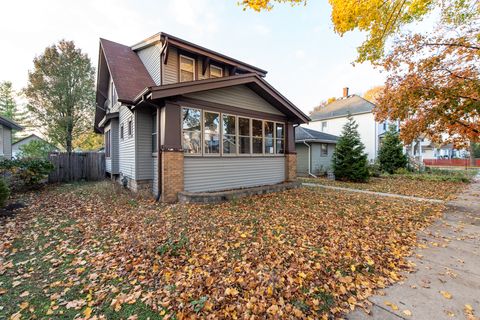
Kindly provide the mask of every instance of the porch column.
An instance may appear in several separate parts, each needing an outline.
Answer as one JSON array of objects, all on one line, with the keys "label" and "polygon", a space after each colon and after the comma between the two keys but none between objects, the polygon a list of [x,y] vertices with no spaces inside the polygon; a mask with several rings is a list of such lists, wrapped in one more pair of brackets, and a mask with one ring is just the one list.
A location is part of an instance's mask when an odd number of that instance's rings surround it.
[{"label": "porch column", "polygon": [[285,181],[295,181],[297,178],[297,155],[295,147],[295,133],[293,123],[287,121],[286,130],[285,161]]},{"label": "porch column", "polygon": [[181,143],[181,107],[178,105],[167,102],[161,110],[161,161],[161,201],[170,203],[178,201],[178,193],[184,190],[184,155]]}]

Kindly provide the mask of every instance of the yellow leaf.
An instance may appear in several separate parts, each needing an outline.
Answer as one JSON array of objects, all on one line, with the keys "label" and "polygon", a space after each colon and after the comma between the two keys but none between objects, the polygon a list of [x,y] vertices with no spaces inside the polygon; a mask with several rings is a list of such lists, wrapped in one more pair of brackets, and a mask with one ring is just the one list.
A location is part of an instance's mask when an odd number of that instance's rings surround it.
[{"label": "yellow leaf", "polygon": [[25,301],[21,303],[20,302],[20,307],[22,310],[27,308],[29,305],[30,304],[26,301]]},{"label": "yellow leaf", "polygon": [[92,308],[88,307],[84,310],[84,312],[83,313],[85,317],[85,319],[89,319],[91,315],[92,311]]},{"label": "yellow leaf", "polygon": [[83,267],[78,268],[76,269],[76,273],[79,274],[83,273],[85,270],[85,268]]},{"label": "yellow leaf", "polygon": [[267,289],[267,294],[268,296],[272,296],[273,294],[273,290],[271,286],[270,285]]},{"label": "yellow leaf", "polygon": [[29,292],[28,291],[24,291],[21,295],[20,293],[20,297],[25,297],[29,295]]},{"label": "yellow leaf", "polygon": [[225,294],[225,295],[229,296],[228,295],[234,296],[238,295],[239,292],[238,291],[236,288],[229,288],[231,287],[227,288],[226,287]]},{"label": "yellow leaf", "polygon": [[240,236],[240,237],[245,238],[248,236],[244,233],[243,232]]},{"label": "yellow leaf", "polygon": [[48,315],[52,315],[54,313],[52,309],[50,308],[49,308],[46,313]]},{"label": "yellow leaf", "polygon": [[452,296],[449,292],[445,291],[440,291],[440,293],[445,297],[443,298],[450,299],[452,298]]},{"label": "yellow leaf", "polygon": [[407,316],[412,316],[412,312],[409,310],[404,310],[403,313],[404,314]]},{"label": "yellow leaf", "polygon": [[206,282],[206,286],[209,287],[213,284],[214,280],[214,278],[212,277],[208,277],[205,282]]}]

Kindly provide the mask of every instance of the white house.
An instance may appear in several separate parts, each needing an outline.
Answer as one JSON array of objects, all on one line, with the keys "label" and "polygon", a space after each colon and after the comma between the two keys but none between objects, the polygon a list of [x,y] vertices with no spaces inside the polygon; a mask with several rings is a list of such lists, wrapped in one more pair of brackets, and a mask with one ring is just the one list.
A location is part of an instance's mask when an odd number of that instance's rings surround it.
[{"label": "white house", "polygon": [[31,134],[23,138],[12,144],[12,156],[13,158],[17,158],[17,157],[20,152],[20,147],[24,145],[28,144],[33,141],[42,141],[46,142],[45,140],[41,138],[34,134]]},{"label": "white house", "polygon": [[311,121],[308,125],[309,128],[340,137],[344,126],[347,122],[347,117],[349,112],[358,125],[358,130],[362,141],[365,146],[365,151],[368,155],[368,159],[372,161],[376,158],[378,151],[381,137],[388,129],[388,123],[375,121],[373,110],[375,106],[373,103],[355,94],[349,95],[348,88],[344,88],[342,97],[330,103],[320,110],[314,112],[310,115]]},{"label": "white house", "polygon": [[6,118],[7,117],[0,116],[0,159],[11,159],[12,155],[12,130],[20,131],[24,129],[22,127],[10,119]]}]

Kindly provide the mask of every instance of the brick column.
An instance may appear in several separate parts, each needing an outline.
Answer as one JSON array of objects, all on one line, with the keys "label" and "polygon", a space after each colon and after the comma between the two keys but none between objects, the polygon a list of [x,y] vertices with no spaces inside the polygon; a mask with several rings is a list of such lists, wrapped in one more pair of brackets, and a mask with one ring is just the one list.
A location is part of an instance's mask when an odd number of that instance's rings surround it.
[{"label": "brick column", "polygon": [[295,181],[297,178],[297,162],[296,164],[297,158],[297,154],[295,153],[289,153],[291,154],[286,154],[285,165],[285,175],[286,181]]},{"label": "brick column", "polygon": [[184,187],[184,155],[183,151],[177,151],[165,150],[161,152],[162,170],[162,175],[161,173],[162,181],[162,193],[161,198],[162,202],[172,203],[177,201],[179,192],[183,191]]}]

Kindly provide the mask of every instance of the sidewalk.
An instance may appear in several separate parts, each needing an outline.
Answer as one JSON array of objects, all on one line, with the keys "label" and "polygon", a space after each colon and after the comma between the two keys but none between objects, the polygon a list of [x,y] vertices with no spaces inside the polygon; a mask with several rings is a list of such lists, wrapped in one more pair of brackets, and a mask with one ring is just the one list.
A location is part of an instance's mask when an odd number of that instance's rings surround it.
[{"label": "sidewalk", "polygon": [[361,310],[357,310],[347,315],[347,319],[354,320],[367,320],[430,319],[434,320],[451,319],[479,319],[480,313],[480,180],[477,175],[477,181],[471,184],[469,188],[455,200],[448,202],[448,208],[443,219],[438,221],[427,230],[419,235],[420,246],[414,255],[410,260],[416,264],[418,271],[408,275],[405,280],[381,291],[368,299],[373,303],[370,315]]}]

